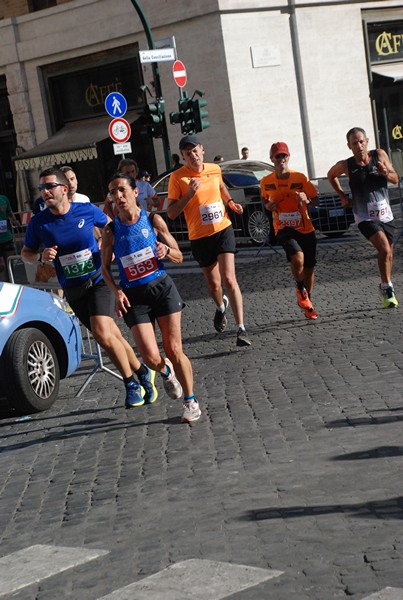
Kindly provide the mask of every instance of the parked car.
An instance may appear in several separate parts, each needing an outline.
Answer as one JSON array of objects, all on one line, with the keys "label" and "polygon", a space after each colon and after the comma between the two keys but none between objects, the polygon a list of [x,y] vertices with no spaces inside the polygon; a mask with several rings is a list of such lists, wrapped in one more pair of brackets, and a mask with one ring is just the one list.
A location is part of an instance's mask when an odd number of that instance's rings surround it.
[{"label": "parked car", "polygon": [[60,380],[72,374],[80,363],[82,346],[80,326],[76,317],[66,302],[57,295],[21,285],[0,282],[0,379],[2,386],[1,395],[5,395],[10,406],[16,409],[18,413],[26,414],[46,410],[54,403],[58,395]]},{"label": "parked car", "polygon": [[[242,204],[244,211],[243,215],[238,215],[229,209],[228,213],[234,227],[235,235],[238,240],[251,240],[255,243],[261,243],[268,239],[270,228],[270,217],[265,210],[262,204],[260,190],[260,180],[274,170],[273,166],[267,163],[259,161],[232,160],[218,163],[222,170],[223,179],[228,188],[235,202]],[[170,172],[155,180],[152,184],[160,198],[158,209],[166,220],[170,230],[174,235],[179,243],[188,240],[186,224],[182,213],[174,222],[166,216],[168,187]]]}]

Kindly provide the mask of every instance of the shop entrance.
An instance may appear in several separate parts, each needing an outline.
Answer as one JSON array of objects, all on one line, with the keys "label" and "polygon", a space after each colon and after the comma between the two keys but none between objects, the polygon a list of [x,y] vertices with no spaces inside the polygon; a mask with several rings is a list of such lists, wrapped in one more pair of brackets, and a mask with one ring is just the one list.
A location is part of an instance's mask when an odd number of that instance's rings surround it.
[{"label": "shop entrance", "polygon": [[380,145],[389,155],[396,171],[401,178],[403,175],[403,78],[386,77],[373,72],[373,95],[375,102],[379,134]]}]

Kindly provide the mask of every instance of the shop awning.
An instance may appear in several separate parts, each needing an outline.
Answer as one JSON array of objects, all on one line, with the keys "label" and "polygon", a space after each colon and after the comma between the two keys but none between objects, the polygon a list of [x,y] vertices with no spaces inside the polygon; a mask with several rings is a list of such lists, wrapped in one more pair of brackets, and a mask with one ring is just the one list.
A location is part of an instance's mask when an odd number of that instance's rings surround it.
[{"label": "shop awning", "polygon": [[[20,154],[14,158],[16,171],[20,171],[32,169],[42,169],[56,165],[67,164],[87,160],[96,159],[98,155],[97,150],[97,143],[109,137],[109,133],[108,128],[111,121],[111,117],[102,117],[69,123],[44,142],[29,150]],[[123,117],[131,123],[139,116],[135,111],[131,111]]]},{"label": "shop awning", "polygon": [[385,78],[389,79],[391,83],[400,82],[398,81],[403,81],[403,63],[391,63],[387,64],[380,64],[371,66],[372,73]]}]

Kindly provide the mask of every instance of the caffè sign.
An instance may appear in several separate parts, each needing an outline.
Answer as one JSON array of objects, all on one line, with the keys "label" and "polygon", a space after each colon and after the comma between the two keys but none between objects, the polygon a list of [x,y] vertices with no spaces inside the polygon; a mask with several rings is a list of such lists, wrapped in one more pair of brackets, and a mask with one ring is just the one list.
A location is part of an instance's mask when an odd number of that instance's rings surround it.
[{"label": "caff\u00e8 sign", "polygon": [[389,22],[372,23],[368,24],[368,39],[370,54],[370,59],[372,64],[382,62],[403,59],[403,21],[387,21]]}]

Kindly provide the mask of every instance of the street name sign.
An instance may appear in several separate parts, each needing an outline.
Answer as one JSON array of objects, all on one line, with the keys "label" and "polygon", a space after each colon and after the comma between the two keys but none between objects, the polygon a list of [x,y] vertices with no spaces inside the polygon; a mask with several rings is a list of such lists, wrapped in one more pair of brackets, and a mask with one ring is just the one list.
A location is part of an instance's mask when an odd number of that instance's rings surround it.
[{"label": "street name sign", "polygon": [[168,61],[175,61],[175,48],[162,48],[160,49],[153,49],[149,50],[139,51],[140,62],[143,63],[161,62]]}]

